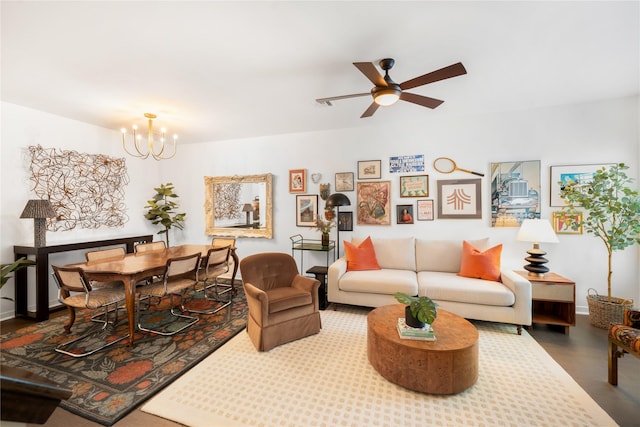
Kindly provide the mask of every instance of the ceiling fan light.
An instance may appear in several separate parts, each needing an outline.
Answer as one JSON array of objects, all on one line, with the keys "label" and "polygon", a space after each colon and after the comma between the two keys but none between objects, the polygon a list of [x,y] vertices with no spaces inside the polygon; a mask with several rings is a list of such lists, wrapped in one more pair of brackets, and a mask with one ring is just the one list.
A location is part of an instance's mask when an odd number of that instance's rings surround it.
[{"label": "ceiling fan light", "polygon": [[378,105],[385,106],[389,106],[397,102],[401,94],[400,90],[393,88],[387,87],[389,88],[383,88],[375,91],[374,96],[374,100]]}]

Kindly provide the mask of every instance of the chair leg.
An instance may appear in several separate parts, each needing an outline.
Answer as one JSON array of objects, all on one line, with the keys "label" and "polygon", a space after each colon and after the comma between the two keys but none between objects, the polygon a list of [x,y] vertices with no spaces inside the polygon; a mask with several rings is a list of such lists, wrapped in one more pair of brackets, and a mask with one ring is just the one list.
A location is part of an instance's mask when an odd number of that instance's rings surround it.
[{"label": "chair leg", "polygon": [[[97,331],[93,327],[86,333],[78,337],[61,344],[56,347],[54,351],[76,358],[84,357],[95,353],[129,337],[129,334],[118,337],[112,341],[103,344],[88,351],[80,352],[75,352],[67,349],[80,341],[84,341],[89,338],[98,339],[107,332],[107,328],[111,325],[115,328],[117,324],[117,303],[115,308],[116,318],[114,322],[109,322],[109,306],[105,307],[105,314],[104,312],[105,319],[101,321],[102,325]],[[75,319],[75,311],[73,311],[74,317]]]},{"label": "chair leg", "polygon": [[137,309],[136,320],[137,326],[139,330],[166,336],[174,335],[191,326],[198,322],[200,318],[193,316],[187,316],[181,313],[175,312],[174,303],[173,298],[175,294],[170,294],[170,303],[171,307],[170,310],[171,315],[180,319],[188,320],[188,322],[177,329],[172,329],[171,326],[179,322],[177,320],[163,324],[163,329],[154,329],[149,326],[145,326],[142,322]]},{"label": "chair leg", "polygon": [[[183,311],[188,311],[191,313],[205,314],[206,315],[214,314],[231,305],[233,298],[235,290],[232,286],[225,285],[222,287],[228,288],[223,291],[219,293],[218,287],[220,286],[215,279],[213,283],[209,283],[203,282],[202,285],[203,285],[202,292],[205,300],[212,301],[219,303],[222,303],[222,305],[217,305],[213,308],[209,310],[205,310],[185,309],[184,305],[180,306]],[[227,300],[221,299],[220,296],[231,291],[232,293]],[[212,288],[214,288],[214,295],[211,297],[207,291]]]},{"label": "chair leg", "polygon": [[622,352],[618,351],[618,348],[615,342],[610,339],[609,341],[608,362],[608,382],[612,385],[618,385],[618,358],[622,356]]}]

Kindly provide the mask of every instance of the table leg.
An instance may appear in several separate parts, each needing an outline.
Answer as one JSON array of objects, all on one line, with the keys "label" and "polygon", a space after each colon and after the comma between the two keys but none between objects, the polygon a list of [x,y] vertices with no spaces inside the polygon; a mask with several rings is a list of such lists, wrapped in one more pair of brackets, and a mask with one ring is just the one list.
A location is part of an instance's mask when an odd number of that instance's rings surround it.
[{"label": "table leg", "polygon": [[235,279],[239,266],[239,258],[236,252],[234,247],[231,251],[231,257],[233,258],[234,262],[233,273],[231,279],[231,288],[234,296],[236,292],[235,287]]},{"label": "table leg", "polygon": [[135,296],[136,280],[133,276],[124,281],[125,295],[125,301],[128,320],[129,338],[129,346],[133,348],[135,329],[136,331],[136,309]]}]

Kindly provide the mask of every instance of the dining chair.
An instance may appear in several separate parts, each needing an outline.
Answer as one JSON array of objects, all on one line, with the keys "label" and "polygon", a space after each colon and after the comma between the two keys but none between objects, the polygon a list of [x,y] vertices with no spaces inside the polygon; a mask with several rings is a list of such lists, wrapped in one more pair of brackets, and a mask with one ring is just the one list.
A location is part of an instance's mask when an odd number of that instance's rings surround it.
[{"label": "dining chair", "polygon": [[[201,268],[198,281],[201,286],[201,290],[204,299],[217,302],[222,304],[218,305],[206,310],[199,310],[192,307],[188,309],[190,313],[207,314],[213,314],[229,306],[233,299],[233,288],[224,285],[225,290],[219,291],[218,277],[228,272],[229,268],[230,246],[224,247],[215,247],[209,249]],[[231,291],[231,295],[226,299],[221,299],[220,296]],[[213,293],[208,292],[213,287]]]},{"label": "dining chair", "polygon": [[[103,250],[89,251],[85,253],[85,257],[88,262],[95,262],[105,260],[111,258],[115,258],[122,257],[126,254],[125,247],[117,247],[115,248],[105,249]],[[125,285],[120,281],[114,281],[102,282],[93,280],[89,280],[92,287],[121,287]]]},{"label": "dining chair", "polygon": [[113,248],[93,251],[89,251],[85,253],[85,257],[88,262],[94,261],[98,261],[110,258],[114,258],[124,256],[126,252],[124,247],[117,247]]},{"label": "dining chair", "polygon": [[[230,256],[228,259],[228,271],[224,273],[218,277],[219,281],[219,286],[229,288],[235,295],[235,289],[233,281],[231,280],[234,269],[236,269],[234,257]],[[214,247],[219,247],[230,246],[230,253],[234,252],[236,248],[236,237],[213,237],[211,244]],[[220,283],[220,279],[224,279],[224,280],[229,282],[229,284],[224,283]]]},{"label": "dining chair", "polygon": [[[185,292],[189,289],[194,288],[198,282],[198,272],[201,256],[200,252],[196,254],[172,258],[168,259],[162,276],[162,280],[152,282],[141,286],[136,289],[141,298],[157,298],[156,306],[161,302],[163,297],[170,296],[170,314],[174,317],[178,318],[160,325],[161,328],[154,329],[155,325],[144,325],[142,321],[138,300],[136,315],[138,317],[137,324],[139,329],[143,331],[150,332],[162,335],[173,335],[198,322],[199,318],[194,316],[188,316],[183,314],[186,310],[184,306]],[[180,296],[180,312],[175,312],[174,296]],[[187,323],[179,327],[180,319],[186,319]]]},{"label": "dining chair", "polygon": [[166,249],[166,245],[164,241],[156,241],[154,242],[144,243],[140,243],[134,246],[134,253],[138,253],[150,251],[161,250]]},{"label": "dining chair", "polygon": [[[68,267],[52,265],[54,280],[58,288],[58,300],[68,308],[69,314],[69,321],[64,327],[65,333],[70,334],[76,316],[75,309],[104,310],[104,320],[99,321],[103,326],[96,331],[90,328],[87,333],[59,345],[54,349],[58,352],[74,357],[82,357],[92,354],[109,346],[123,339],[129,338],[129,334],[114,337],[113,333],[104,334],[109,325],[116,326],[118,321],[118,304],[125,299],[123,286],[117,287],[93,288],[85,276],[81,268],[77,267]],[[88,350],[79,352],[79,341],[86,341]],[[114,313],[113,321],[109,320],[109,313]],[[97,317],[93,316],[91,321],[98,321]],[[91,349],[91,344],[99,346]],[[113,306],[113,310],[108,309]]]}]

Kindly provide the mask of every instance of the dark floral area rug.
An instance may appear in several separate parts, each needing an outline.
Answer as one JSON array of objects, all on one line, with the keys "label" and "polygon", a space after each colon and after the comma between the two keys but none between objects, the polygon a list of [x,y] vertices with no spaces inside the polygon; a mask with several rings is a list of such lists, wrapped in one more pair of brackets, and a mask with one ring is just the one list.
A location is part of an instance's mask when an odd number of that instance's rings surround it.
[{"label": "dark floral area rug", "polygon": [[[70,335],[63,334],[63,325],[69,320],[66,314],[44,322],[36,323],[12,333],[0,335],[0,361],[1,365],[23,368],[47,378],[73,391],[72,397],[59,405],[64,408],[83,417],[107,426],[112,425],[153,395],[172,382],[245,328],[247,312],[246,300],[241,286],[236,285],[237,293],[231,305],[212,315],[201,315],[198,323],[173,336],[166,336],[136,332],[134,348],[128,347],[128,340],[123,340],[92,355],[81,358],[75,358],[53,351],[57,345],[70,339]],[[97,323],[88,321],[92,313],[79,312],[72,331],[74,335],[81,334],[89,328],[99,327]],[[156,311],[148,317],[148,321],[161,322],[169,316],[167,300],[162,303]],[[215,302],[195,298],[186,305],[195,304],[200,309]],[[126,316],[122,315],[124,319],[114,333],[126,334]]]}]

